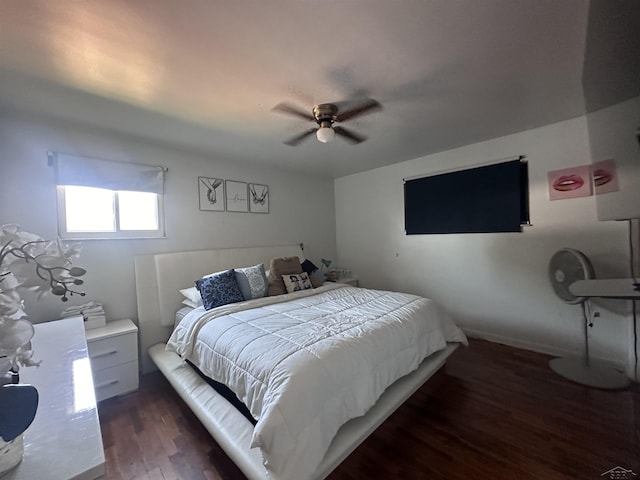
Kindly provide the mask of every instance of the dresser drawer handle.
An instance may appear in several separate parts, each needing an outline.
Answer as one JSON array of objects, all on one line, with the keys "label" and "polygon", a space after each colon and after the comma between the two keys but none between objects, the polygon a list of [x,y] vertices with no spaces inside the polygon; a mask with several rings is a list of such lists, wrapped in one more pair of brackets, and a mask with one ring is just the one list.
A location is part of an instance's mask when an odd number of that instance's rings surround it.
[{"label": "dresser drawer handle", "polygon": [[118,353],[118,350],[111,350],[113,351],[104,352],[93,355],[91,358],[95,358],[94,359],[108,356],[113,355]]},{"label": "dresser drawer handle", "polygon": [[97,389],[104,388],[119,383],[119,380],[114,380],[106,382],[99,384],[97,384],[94,386],[96,390]]}]

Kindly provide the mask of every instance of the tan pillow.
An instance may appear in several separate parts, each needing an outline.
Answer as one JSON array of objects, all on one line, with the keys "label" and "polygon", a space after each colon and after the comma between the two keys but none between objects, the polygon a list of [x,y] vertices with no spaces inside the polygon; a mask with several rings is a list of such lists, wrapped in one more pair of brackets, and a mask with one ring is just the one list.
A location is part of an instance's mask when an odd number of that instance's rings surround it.
[{"label": "tan pillow", "polygon": [[273,296],[283,294],[287,292],[285,285],[282,279],[283,275],[302,273],[303,272],[299,258],[297,257],[285,257],[272,259],[270,262],[268,279],[269,285],[268,295]]}]

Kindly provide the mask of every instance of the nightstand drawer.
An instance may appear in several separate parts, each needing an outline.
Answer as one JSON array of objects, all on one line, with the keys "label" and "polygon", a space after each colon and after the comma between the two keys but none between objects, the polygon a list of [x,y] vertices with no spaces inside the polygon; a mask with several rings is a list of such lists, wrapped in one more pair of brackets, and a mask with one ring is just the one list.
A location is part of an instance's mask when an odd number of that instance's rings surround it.
[{"label": "nightstand drawer", "polygon": [[136,332],[104,338],[92,340],[87,343],[88,350],[94,376],[98,370],[137,360],[137,337]]},{"label": "nightstand drawer", "polygon": [[100,370],[93,370],[93,376],[96,401],[100,401],[109,398],[136,390],[138,387],[138,364],[137,359],[131,362]]}]

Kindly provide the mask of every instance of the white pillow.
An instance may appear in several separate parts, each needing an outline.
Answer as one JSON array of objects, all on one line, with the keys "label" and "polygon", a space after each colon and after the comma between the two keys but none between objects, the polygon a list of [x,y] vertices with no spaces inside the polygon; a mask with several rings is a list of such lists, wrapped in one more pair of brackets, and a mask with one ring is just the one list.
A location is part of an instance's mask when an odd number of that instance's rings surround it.
[{"label": "white pillow", "polygon": [[198,306],[202,306],[202,301],[198,302],[194,302],[191,300],[185,298],[181,303],[186,306],[194,309],[200,307]]},{"label": "white pillow", "polygon": [[185,298],[182,303],[193,308],[197,308],[203,305],[201,296],[199,292],[196,287],[189,287],[191,288],[181,289],[180,292]]}]

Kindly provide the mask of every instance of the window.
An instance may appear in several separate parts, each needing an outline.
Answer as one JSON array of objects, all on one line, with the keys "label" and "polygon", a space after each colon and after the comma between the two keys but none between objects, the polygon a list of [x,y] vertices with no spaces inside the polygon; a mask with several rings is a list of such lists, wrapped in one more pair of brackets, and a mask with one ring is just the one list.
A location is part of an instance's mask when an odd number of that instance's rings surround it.
[{"label": "window", "polygon": [[161,218],[162,206],[160,196],[154,193],[146,192],[115,191],[91,187],[65,186],[58,186],[59,223],[60,237],[65,238],[122,238],[163,237],[163,232]]},{"label": "window", "polygon": [[68,156],[58,154],[56,163],[59,234],[61,238],[70,239],[137,238],[153,238],[164,237],[163,192],[164,168]]}]

